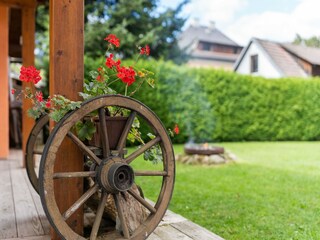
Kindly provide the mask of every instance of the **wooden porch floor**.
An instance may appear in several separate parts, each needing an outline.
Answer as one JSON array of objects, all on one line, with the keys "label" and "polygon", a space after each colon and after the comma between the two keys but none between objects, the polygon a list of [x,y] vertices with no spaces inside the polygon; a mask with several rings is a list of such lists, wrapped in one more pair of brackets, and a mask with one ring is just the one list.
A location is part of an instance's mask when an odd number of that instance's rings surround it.
[{"label": "wooden porch floor", "polygon": [[[46,240],[50,239],[49,233],[50,231],[50,225],[43,211],[39,195],[34,190],[30,183],[25,170],[22,166],[22,153],[18,150],[11,150],[9,160],[0,160],[0,239],[13,240]],[[162,221],[152,235],[149,236],[148,240],[222,240],[222,238],[194,223],[168,210]]]}]

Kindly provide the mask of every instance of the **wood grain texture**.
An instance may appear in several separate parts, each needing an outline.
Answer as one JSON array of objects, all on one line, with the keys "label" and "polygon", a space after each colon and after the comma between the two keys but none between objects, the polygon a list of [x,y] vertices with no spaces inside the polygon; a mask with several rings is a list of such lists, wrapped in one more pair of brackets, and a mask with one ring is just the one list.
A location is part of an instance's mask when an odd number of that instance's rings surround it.
[{"label": "wood grain texture", "polygon": [[[166,225],[156,229],[154,232],[154,234],[158,236],[162,239],[168,239],[183,240],[193,240],[193,239],[186,235],[182,232],[174,228],[170,225]],[[210,240],[205,238],[204,238],[201,240]]]},{"label": "wood grain texture", "polygon": [[37,1],[35,0],[0,0],[0,5],[12,7],[23,8],[35,8],[37,4]]},{"label": "wood grain texture", "polygon": [[[84,36],[83,32],[84,26],[84,1],[80,0],[58,1],[50,0],[50,91],[50,95],[57,94],[63,95],[72,100],[79,100],[78,92],[82,91],[83,87],[84,65]],[[82,194],[83,188],[83,183],[82,179],[58,179],[55,184],[56,199],[61,212],[65,212]],[[75,144],[70,140],[66,140],[60,148],[56,157],[57,161],[55,167],[55,172],[70,171],[82,171],[83,165],[83,155]],[[83,227],[83,209],[81,208],[67,220],[71,225],[73,230],[82,235]],[[52,230],[52,239],[61,239],[55,234]]]},{"label": "wood grain texture", "polygon": [[13,197],[11,184],[10,167],[8,162],[1,162],[0,160],[0,183],[1,181],[0,188],[0,239],[5,238],[10,238],[17,237],[16,220],[15,222],[16,215],[15,217],[14,206]]},{"label": "wood grain texture", "polygon": [[22,172],[22,173],[26,181],[30,192],[39,217],[43,230],[44,234],[46,234],[46,235],[50,233],[50,225],[46,217],[44,210],[43,210],[41,201],[39,195],[32,186],[25,171]]},{"label": "wood grain texture", "polygon": [[25,237],[30,236],[45,235],[39,218],[31,195],[27,184],[25,179],[20,169],[14,167],[11,171],[13,195],[15,207],[18,236],[19,237]]},{"label": "wood grain texture", "polygon": [[45,235],[41,236],[37,236],[27,237],[19,238],[15,238],[5,239],[8,240],[49,240],[51,239],[49,235]]},{"label": "wood grain texture", "polygon": [[0,81],[2,86],[0,89],[0,101],[1,105],[0,112],[0,136],[1,134],[0,143],[0,160],[8,158],[9,152],[9,97],[8,88],[9,90],[8,74],[9,64],[8,66],[9,44],[9,8],[4,6],[0,6],[0,64]]},{"label": "wood grain texture", "polygon": [[184,222],[180,222],[171,224],[171,226],[172,226],[178,230],[183,232],[190,237],[195,240],[204,240],[202,239],[211,240],[224,240],[221,237],[196,224],[190,221],[182,221]]},{"label": "wood grain texture", "polygon": [[[35,7],[23,7],[22,10],[22,37],[23,41],[22,46],[22,58],[24,66],[33,66],[34,64],[35,35]],[[33,119],[29,117],[27,113],[28,109],[32,107],[32,105],[30,101],[24,98],[23,97],[22,108],[22,123],[23,121],[22,128],[22,142],[23,156],[26,152],[26,148],[27,140],[32,129],[35,123]],[[29,83],[23,82],[23,87],[34,87]],[[25,166],[25,162],[23,162],[23,166]]]}]

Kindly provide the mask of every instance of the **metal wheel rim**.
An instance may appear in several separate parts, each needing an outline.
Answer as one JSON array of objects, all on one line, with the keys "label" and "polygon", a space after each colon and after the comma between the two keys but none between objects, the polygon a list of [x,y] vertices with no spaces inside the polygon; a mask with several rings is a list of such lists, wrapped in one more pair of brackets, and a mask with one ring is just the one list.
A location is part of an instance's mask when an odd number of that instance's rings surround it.
[{"label": "metal wheel rim", "polygon": [[157,212],[149,215],[144,223],[139,226],[129,238],[118,238],[121,239],[135,239],[139,240],[147,238],[160,222],[167,208],[171,198],[173,190],[175,174],[175,168],[174,155],[170,138],[161,122],[155,114],[147,107],[139,101],[126,97],[118,95],[105,95],[88,100],[83,103],[80,109],[78,109],[68,114],[56,125],[47,142],[41,159],[40,172],[40,195],[43,207],[51,224],[59,235],[64,239],[86,239],[71,230],[65,221],[63,221],[54,197],[53,184],[53,173],[55,158],[55,154],[62,141],[76,121],[72,117],[79,116],[81,118],[94,110],[107,106],[117,106],[129,109],[138,113],[142,117],[154,128],[161,138],[160,145],[164,156],[163,163],[163,168],[168,174],[162,178],[162,184],[158,199],[154,207]]}]

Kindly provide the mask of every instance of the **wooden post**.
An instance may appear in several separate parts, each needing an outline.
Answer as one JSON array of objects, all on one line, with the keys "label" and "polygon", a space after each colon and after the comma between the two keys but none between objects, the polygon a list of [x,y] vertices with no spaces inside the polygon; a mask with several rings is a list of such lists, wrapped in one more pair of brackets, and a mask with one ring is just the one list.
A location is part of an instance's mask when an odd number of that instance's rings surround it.
[{"label": "wooden post", "polygon": [[[34,65],[34,61],[35,55],[34,57],[35,41],[35,2],[33,7],[30,6],[22,8],[22,60],[24,66],[30,66]],[[34,124],[34,120],[28,116],[27,111],[32,105],[29,100],[23,99],[22,112],[22,144],[23,156],[25,156],[26,150],[26,146],[27,140]],[[27,86],[30,87],[31,85],[23,81],[23,89]],[[26,163],[23,160],[23,166],[24,168]]]},{"label": "wooden post", "polygon": [[0,123],[0,159],[8,158],[9,152],[9,97],[8,92],[9,88],[8,79],[8,68],[9,70],[8,62],[8,58],[9,52],[8,48],[9,40],[8,33],[9,35],[9,8],[5,6],[0,5],[0,81],[1,85],[0,90]]},{"label": "wooden post", "polygon": [[[50,0],[50,95],[59,94],[63,95],[72,100],[79,100],[78,92],[82,91],[83,87],[84,67],[84,0],[64,0],[58,1],[54,0]],[[67,210],[75,201],[79,199],[83,192],[83,182],[79,179],[74,179],[70,180],[61,180],[55,181],[55,186],[56,200],[61,212]],[[77,147],[70,141],[64,141],[56,157],[55,171],[59,172],[66,171],[81,171],[83,168],[83,156]],[[80,209],[68,219],[68,223],[72,227],[74,231],[81,235],[83,231],[83,210]],[[52,230],[51,239],[59,239],[56,233]]]}]

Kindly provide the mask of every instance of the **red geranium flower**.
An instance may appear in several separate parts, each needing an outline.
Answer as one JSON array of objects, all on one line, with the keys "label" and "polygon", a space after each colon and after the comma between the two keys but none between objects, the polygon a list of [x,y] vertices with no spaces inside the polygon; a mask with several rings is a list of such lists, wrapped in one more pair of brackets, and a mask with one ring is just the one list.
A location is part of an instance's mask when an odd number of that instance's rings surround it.
[{"label": "red geranium flower", "polygon": [[174,130],[173,128],[174,133],[178,135],[180,131],[178,124],[175,124]]},{"label": "red geranium flower", "polygon": [[114,65],[115,66],[118,68],[120,66],[121,62],[119,59],[116,61],[113,60],[113,54],[110,54],[109,57],[106,58],[106,62],[105,65],[109,68],[111,69]]},{"label": "red geranium flower", "polygon": [[145,53],[146,55],[150,55],[150,48],[147,44],[145,47]]},{"label": "red geranium flower", "polygon": [[50,108],[51,106],[51,100],[52,99],[48,98],[45,105],[47,107],[45,108]]},{"label": "red geranium flower", "polygon": [[22,66],[20,72],[20,77],[19,77],[21,81],[28,82],[34,82],[32,83],[36,84],[42,79],[40,75],[40,70],[38,70],[33,66],[26,67]]},{"label": "red geranium flower", "polygon": [[104,40],[109,42],[111,44],[116,45],[114,46],[119,47],[120,45],[120,40],[116,37],[117,36],[113,34],[109,34]]},{"label": "red geranium flower", "polygon": [[102,79],[101,75],[98,75],[96,78],[97,81],[102,82],[103,78]]},{"label": "red geranium flower", "polygon": [[110,69],[114,66],[115,62],[113,59],[113,54],[110,54],[109,57],[106,58],[106,61],[105,65],[109,68],[110,68]]},{"label": "red geranium flower", "polygon": [[40,102],[43,102],[43,93],[41,92],[36,92],[36,96],[35,94],[36,99]]},{"label": "red geranium flower", "polygon": [[11,89],[11,94],[15,94],[16,89]]},{"label": "red geranium flower", "polygon": [[150,48],[147,44],[143,49],[143,46],[140,50],[140,54],[142,55],[146,54],[144,55],[150,55]]},{"label": "red geranium flower", "polygon": [[135,77],[136,73],[132,67],[122,67],[118,66],[117,71],[118,69],[118,73],[117,75],[123,82],[128,84],[128,86],[135,82]]}]

